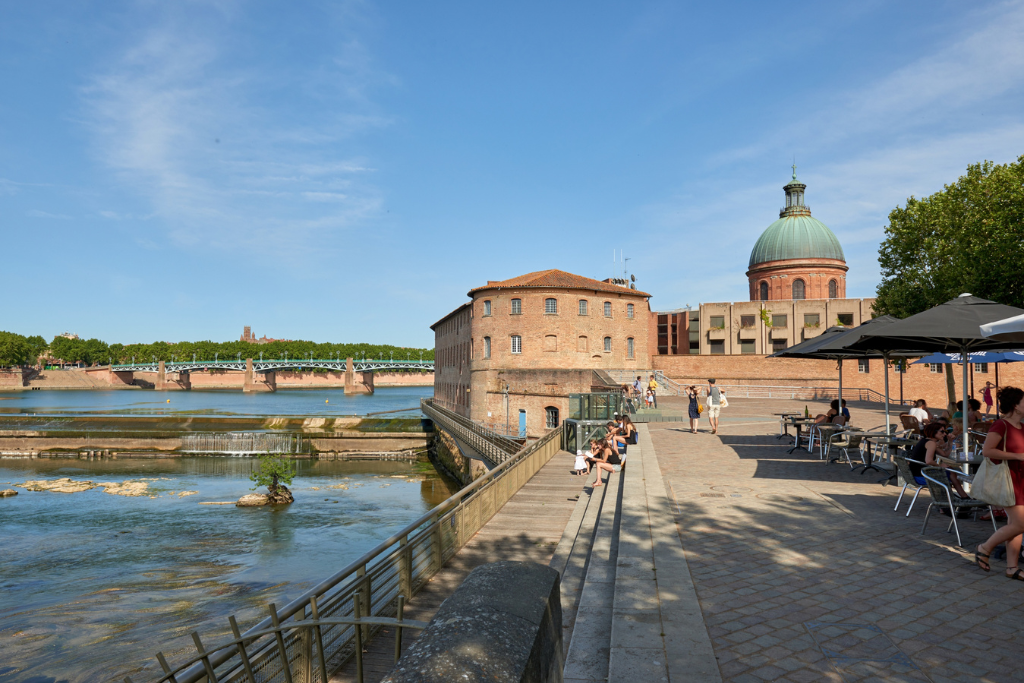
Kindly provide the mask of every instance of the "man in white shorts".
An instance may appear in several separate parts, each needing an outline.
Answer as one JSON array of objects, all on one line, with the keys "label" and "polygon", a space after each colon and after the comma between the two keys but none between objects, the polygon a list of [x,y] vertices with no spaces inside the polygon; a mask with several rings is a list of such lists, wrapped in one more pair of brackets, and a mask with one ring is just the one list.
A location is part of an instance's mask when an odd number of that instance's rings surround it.
[{"label": "man in white shorts", "polygon": [[721,392],[715,385],[716,379],[709,379],[708,384],[706,408],[713,434],[717,434],[719,416],[721,407]]}]

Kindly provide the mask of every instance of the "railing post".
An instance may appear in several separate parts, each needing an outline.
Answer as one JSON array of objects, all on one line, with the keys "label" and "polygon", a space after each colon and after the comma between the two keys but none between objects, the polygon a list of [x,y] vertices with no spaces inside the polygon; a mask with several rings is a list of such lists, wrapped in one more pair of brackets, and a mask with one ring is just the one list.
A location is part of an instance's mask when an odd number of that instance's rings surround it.
[{"label": "railing post", "polygon": [[[301,649],[300,672],[304,683],[312,683],[313,659],[312,644],[313,636],[311,628],[303,628],[301,634]],[[309,618],[305,608],[302,613],[303,619]]]},{"label": "railing post", "polygon": [[431,548],[433,573],[439,572],[442,567],[443,550],[442,545],[443,539],[440,527],[440,515],[435,515],[432,526],[432,530],[430,535],[431,541]]},{"label": "railing post", "polygon": [[[370,576],[367,573],[365,564],[357,570],[357,577],[359,578],[360,590],[356,595],[361,595],[360,599],[363,616],[369,617],[373,615],[372,608],[372,589]],[[359,626],[363,640],[369,639],[370,635],[370,625]]]},{"label": "railing post", "polygon": [[408,536],[404,536],[400,541],[400,550],[398,559],[399,563],[399,593],[408,596],[412,596],[412,549],[409,545]]}]

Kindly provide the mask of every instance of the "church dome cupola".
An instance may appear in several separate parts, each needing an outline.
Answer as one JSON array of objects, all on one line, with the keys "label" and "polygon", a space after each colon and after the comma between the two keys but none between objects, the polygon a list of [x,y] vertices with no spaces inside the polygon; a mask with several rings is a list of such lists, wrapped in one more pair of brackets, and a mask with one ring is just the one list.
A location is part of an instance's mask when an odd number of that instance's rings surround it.
[{"label": "church dome cupola", "polygon": [[797,299],[808,298],[844,298],[847,267],[843,250],[837,237],[826,225],[811,215],[810,207],[805,204],[806,185],[798,180],[794,164],[792,178],[783,188],[785,192],[785,207],[780,210],[779,219],[774,222],[760,235],[751,252],[747,273],[751,289],[751,300]]}]

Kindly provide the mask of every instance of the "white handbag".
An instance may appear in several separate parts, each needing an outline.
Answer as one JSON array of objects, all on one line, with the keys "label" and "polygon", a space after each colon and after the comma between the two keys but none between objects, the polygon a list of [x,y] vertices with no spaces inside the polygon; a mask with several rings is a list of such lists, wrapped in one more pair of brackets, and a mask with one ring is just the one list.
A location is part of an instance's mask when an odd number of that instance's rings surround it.
[{"label": "white handbag", "polygon": [[[986,457],[980,466],[971,484],[971,497],[999,507],[1013,507],[1016,503],[1016,497],[1007,461],[1003,461],[999,464],[995,464]],[[1004,434],[1003,444],[1005,448],[1006,435]]]},{"label": "white handbag", "polygon": [[719,406],[722,408],[727,408],[729,405],[728,401],[724,392],[720,392],[720,402]]}]

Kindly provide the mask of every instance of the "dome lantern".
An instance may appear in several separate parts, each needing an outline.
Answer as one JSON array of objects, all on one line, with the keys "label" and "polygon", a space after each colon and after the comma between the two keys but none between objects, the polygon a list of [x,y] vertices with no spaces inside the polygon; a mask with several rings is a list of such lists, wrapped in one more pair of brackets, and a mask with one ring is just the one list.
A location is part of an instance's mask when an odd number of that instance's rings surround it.
[{"label": "dome lantern", "polygon": [[796,165],[792,165],[793,173],[791,181],[784,186],[784,190],[786,194],[786,207],[780,210],[780,218],[788,216],[804,215],[811,216],[810,207],[804,204],[804,193],[806,189],[806,185],[802,183],[797,179],[796,172]]}]

